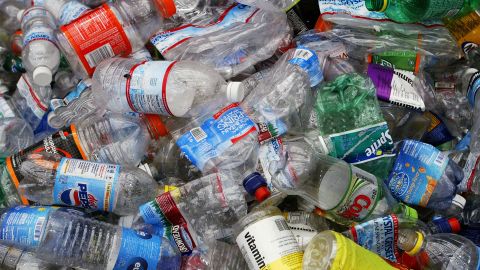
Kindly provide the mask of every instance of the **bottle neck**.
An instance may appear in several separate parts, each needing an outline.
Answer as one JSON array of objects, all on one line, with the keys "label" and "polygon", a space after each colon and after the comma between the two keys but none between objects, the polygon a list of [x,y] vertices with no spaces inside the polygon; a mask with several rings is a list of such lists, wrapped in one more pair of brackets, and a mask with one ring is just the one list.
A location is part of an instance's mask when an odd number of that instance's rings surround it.
[{"label": "bottle neck", "polygon": [[388,0],[366,0],[365,2],[366,6],[369,11],[384,12],[386,9],[388,5]]},{"label": "bottle neck", "polygon": [[419,232],[414,230],[408,229],[399,229],[398,247],[406,252],[410,255],[414,255],[418,253],[421,249],[423,245],[424,239],[424,235]]}]

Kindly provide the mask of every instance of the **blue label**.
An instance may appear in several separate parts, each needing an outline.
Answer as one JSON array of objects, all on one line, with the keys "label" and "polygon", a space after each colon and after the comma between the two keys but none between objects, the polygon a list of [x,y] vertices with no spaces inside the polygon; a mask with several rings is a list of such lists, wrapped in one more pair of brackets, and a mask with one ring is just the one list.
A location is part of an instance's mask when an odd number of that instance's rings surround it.
[{"label": "blue label", "polygon": [[202,171],[207,161],[213,158],[220,156],[226,149],[252,132],[256,132],[256,128],[253,122],[243,111],[237,104],[231,104],[209,118],[199,127],[193,129],[181,136],[176,142],[182,151],[191,162]]},{"label": "blue label", "polygon": [[10,209],[4,214],[2,221],[2,228],[1,239],[7,241],[22,245],[23,247],[33,248],[38,246],[43,236],[51,207],[21,206],[18,206]]},{"label": "blue label", "polygon": [[97,209],[110,212],[114,211],[116,183],[118,179],[120,170],[120,165],[115,165],[91,162],[82,160],[62,158],[57,169],[53,194],[55,203],[65,205],[82,207],[88,209]]},{"label": "blue label", "polygon": [[164,215],[161,210],[157,203],[155,201],[151,201],[149,202],[144,204],[139,207],[139,211],[145,223],[155,225],[160,225],[157,227],[168,227],[172,225]]},{"label": "blue label", "polygon": [[76,1],[69,1],[63,5],[59,21],[60,25],[64,25],[69,23],[78,18],[87,11],[91,10],[90,9],[90,8]]},{"label": "blue label", "polygon": [[471,136],[470,132],[466,132],[468,133],[459,141],[455,147],[455,150],[458,151],[464,151],[468,150],[471,140]]},{"label": "blue label", "polygon": [[122,228],[122,238],[121,245],[117,260],[113,269],[116,270],[156,270],[159,259],[160,259],[161,251],[162,238],[156,235],[151,235],[145,232]]},{"label": "blue label", "polygon": [[402,144],[390,175],[387,181],[387,184],[390,190],[395,197],[407,203],[426,207],[431,196],[435,189],[437,184],[445,170],[449,160],[448,156],[438,150],[434,146],[416,141],[410,140],[406,140]]},{"label": "blue label", "polygon": [[354,241],[359,245],[391,261],[396,262],[399,255],[397,247],[398,237],[398,218],[394,215],[390,215],[384,217],[375,219],[355,226],[350,229]]},{"label": "blue label", "polygon": [[302,46],[301,46],[296,49],[292,58],[289,62],[302,68],[306,72],[308,73],[310,80],[310,86],[313,87],[319,84],[323,79],[323,74],[320,67],[319,59],[317,55],[314,51]]},{"label": "blue label", "polygon": [[59,130],[52,127],[48,124],[48,118],[49,114],[53,111],[49,110],[42,118],[40,122],[34,131],[34,135],[40,137],[46,136],[54,133]]},{"label": "blue label", "polygon": [[447,126],[445,124],[439,117],[434,114],[429,112],[425,115],[431,119],[431,124],[421,140],[424,142],[430,144],[434,146],[438,146],[446,142],[453,140],[454,138],[449,131]]},{"label": "blue label", "polygon": [[475,97],[477,92],[480,88],[480,72],[475,72],[477,73],[473,74],[470,80],[468,88],[467,97],[468,100],[471,106],[474,107],[475,103]]}]

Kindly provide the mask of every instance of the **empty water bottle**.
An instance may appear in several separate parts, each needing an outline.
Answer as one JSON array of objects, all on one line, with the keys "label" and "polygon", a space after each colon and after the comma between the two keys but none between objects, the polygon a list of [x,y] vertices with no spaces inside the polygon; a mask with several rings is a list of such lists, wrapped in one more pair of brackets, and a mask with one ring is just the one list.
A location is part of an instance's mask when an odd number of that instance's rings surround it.
[{"label": "empty water bottle", "polygon": [[60,64],[60,52],[57,46],[56,40],[54,36],[55,22],[51,14],[45,9],[41,7],[33,7],[28,9],[23,13],[21,21],[21,27],[24,35],[23,42],[22,58],[24,63],[25,68],[32,78],[34,83],[40,86],[48,86],[52,81],[53,75],[57,70]]},{"label": "empty water bottle", "polygon": [[81,3],[81,1],[71,0],[45,0],[44,5],[47,10],[53,15],[57,22],[57,24],[61,26],[67,24],[76,19],[80,17],[87,12],[91,10],[89,7]]},{"label": "empty water bottle", "polygon": [[[85,218],[50,207],[37,207],[19,206],[14,208],[4,209],[1,216],[1,231],[0,242],[33,251],[37,256],[50,263],[61,265],[95,270],[108,269],[125,269],[139,267],[146,269],[180,269],[180,256],[177,250],[173,247],[168,239],[158,236],[132,230]],[[17,219],[21,214],[26,219]]]}]

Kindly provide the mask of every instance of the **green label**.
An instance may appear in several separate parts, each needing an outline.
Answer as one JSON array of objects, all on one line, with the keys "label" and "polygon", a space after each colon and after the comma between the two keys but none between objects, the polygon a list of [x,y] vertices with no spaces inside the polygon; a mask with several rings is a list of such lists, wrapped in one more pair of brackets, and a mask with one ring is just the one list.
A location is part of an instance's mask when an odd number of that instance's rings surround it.
[{"label": "green label", "polygon": [[328,140],[325,144],[330,146],[331,150],[329,154],[335,157],[340,158],[349,163],[354,164],[358,164],[363,163],[384,157],[392,156],[393,141],[389,133],[389,130],[386,121],[378,124],[367,126],[362,128],[340,133],[329,135]]},{"label": "green label", "polygon": [[387,51],[376,54],[372,54],[370,63],[378,64],[387,67],[395,69],[399,69],[407,71],[416,72],[418,68],[417,61],[420,61],[419,56],[416,52],[412,51]]}]

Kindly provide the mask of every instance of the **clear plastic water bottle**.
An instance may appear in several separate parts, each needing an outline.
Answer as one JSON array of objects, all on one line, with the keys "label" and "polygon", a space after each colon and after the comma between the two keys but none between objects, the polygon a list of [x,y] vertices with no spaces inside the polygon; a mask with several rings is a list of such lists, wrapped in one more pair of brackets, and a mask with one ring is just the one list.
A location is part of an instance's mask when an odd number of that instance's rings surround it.
[{"label": "clear plastic water bottle", "polygon": [[[177,250],[173,247],[168,239],[158,236],[132,230],[82,217],[50,207],[37,207],[19,206],[14,208],[4,209],[1,216],[1,229],[3,233],[0,242],[34,251],[37,256],[48,262],[65,266],[96,270],[105,269],[125,269],[139,267],[146,269],[180,269],[180,256]],[[27,219],[18,219],[18,215],[22,215]]]},{"label": "clear plastic water bottle", "polygon": [[422,268],[439,269],[461,269],[472,270],[476,269],[480,266],[479,255],[479,248],[472,242],[466,238],[456,234],[444,233],[425,236],[425,235],[418,231],[412,229],[401,231],[399,237],[399,246],[411,256],[415,256],[419,264]]},{"label": "clear plastic water bottle", "polygon": [[280,146],[280,156],[274,157],[270,160],[269,170],[272,176],[272,184],[280,190],[290,195],[298,195],[326,212],[326,217],[342,224],[351,224],[375,218],[392,212],[396,203],[384,186],[382,181],[373,175],[355,167],[343,161],[317,152],[306,141],[291,141]]},{"label": "clear plastic water bottle", "polygon": [[36,85],[28,75],[24,74],[20,78],[17,84],[17,91],[13,95],[9,101],[16,114],[20,116],[30,125],[33,130],[35,130],[48,110],[49,103],[52,96],[52,90],[50,86],[42,86]]},{"label": "clear plastic water bottle", "polygon": [[48,263],[41,259],[36,257],[33,253],[29,252],[10,246],[0,244],[0,258],[2,262],[0,265],[1,268],[7,270],[67,270],[67,268]]},{"label": "clear plastic water bottle", "polygon": [[45,153],[39,154],[30,154],[22,164],[20,170],[24,180],[19,186],[19,193],[29,200],[44,205],[50,205],[54,204],[81,207],[94,210],[100,210],[121,215],[130,215],[136,213],[138,207],[155,196],[158,188],[153,178],[141,169],[124,167],[112,164],[98,163],[75,159],[63,158],[59,155]]},{"label": "clear plastic water bottle", "polygon": [[243,192],[235,179],[227,173],[221,173],[211,174],[190,182],[178,188],[160,195],[154,200],[141,206],[137,217],[134,223],[134,227],[157,233],[168,228],[182,254],[190,254],[194,248],[207,249],[204,243],[212,240],[232,237],[231,229],[234,223],[247,214],[247,207]]},{"label": "clear plastic water bottle", "polygon": [[[34,141],[33,132],[30,126],[21,118],[16,117],[12,116],[4,116],[0,120],[0,157],[4,158],[13,154],[31,145]],[[1,99],[0,102],[1,105]]]},{"label": "clear plastic water bottle", "polygon": [[464,174],[462,169],[444,153],[432,146],[421,142],[410,140],[406,140],[397,145],[397,153],[395,161],[389,176],[385,182],[394,197],[406,203],[434,209],[448,209],[452,204],[457,191],[457,185],[462,181]]},{"label": "clear plastic water bottle", "polygon": [[163,17],[167,17],[171,12],[172,1],[132,0],[123,0],[112,3],[107,3],[84,14],[80,17],[66,25],[60,27],[56,35],[58,42],[63,54],[67,59],[71,67],[80,78],[86,78],[92,75],[97,65],[104,60],[119,55],[125,57],[138,50],[143,48],[145,44],[153,34],[161,28],[163,24]]},{"label": "clear plastic water bottle", "polygon": [[12,33],[19,29],[19,23],[21,15],[26,8],[31,7],[32,3],[39,4],[40,1],[36,0],[32,1],[16,0],[7,0],[0,3],[0,11],[5,19],[2,23],[2,27],[6,29],[7,31]]},{"label": "clear plastic water bottle", "polygon": [[188,25],[184,27],[161,31],[152,36],[150,41],[167,60],[188,60],[202,63],[213,68],[225,78],[229,79],[249,69],[253,65],[269,58],[283,45],[287,45],[290,38],[286,14],[263,11],[247,6],[239,4],[235,4],[227,9],[215,19],[200,25]]},{"label": "clear plastic water bottle", "polygon": [[212,102],[216,99],[226,96],[230,98],[232,102],[242,101],[244,93],[240,83],[233,82],[227,83],[217,72],[205,65],[189,61],[148,61],[148,62],[131,59],[114,58],[102,62],[97,68],[93,77],[93,89],[96,95],[96,103],[98,107],[103,107],[114,112],[135,112],[168,115],[179,117],[193,117],[199,115],[206,103]]},{"label": "clear plastic water bottle", "polygon": [[45,9],[41,7],[33,7],[26,10],[23,14],[21,20],[21,26],[24,37],[22,55],[23,63],[25,68],[33,80],[34,83],[40,86],[48,86],[52,81],[53,75],[57,70],[60,64],[60,54],[54,34],[54,30],[56,26],[54,19],[50,13]]},{"label": "clear plastic water bottle", "polygon": [[87,12],[91,10],[89,7],[81,3],[81,1],[71,0],[45,0],[44,5],[47,10],[53,15],[56,20],[57,24],[60,26],[67,24],[76,19],[80,17]]}]

